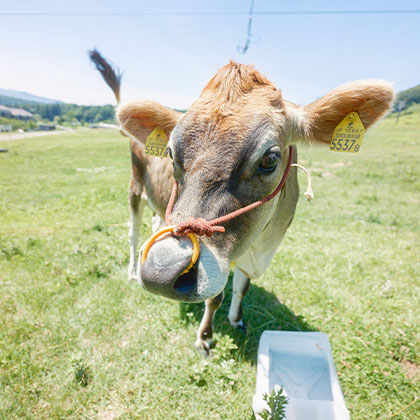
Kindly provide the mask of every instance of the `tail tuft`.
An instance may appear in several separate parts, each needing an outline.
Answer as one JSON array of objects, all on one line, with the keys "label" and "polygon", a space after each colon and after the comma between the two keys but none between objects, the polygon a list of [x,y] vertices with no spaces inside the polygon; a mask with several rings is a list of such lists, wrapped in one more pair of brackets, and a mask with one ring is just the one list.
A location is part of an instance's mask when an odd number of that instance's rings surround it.
[{"label": "tail tuft", "polygon": [[94,49],[88,52],[90,59],[100,73],[107,84],[113,91],[117,101],[118,105],[120,101],[120,89],[121,81],[123,73],[119,69],[118,67],[114,66],[107,60],[103,57],[97,49]]}]

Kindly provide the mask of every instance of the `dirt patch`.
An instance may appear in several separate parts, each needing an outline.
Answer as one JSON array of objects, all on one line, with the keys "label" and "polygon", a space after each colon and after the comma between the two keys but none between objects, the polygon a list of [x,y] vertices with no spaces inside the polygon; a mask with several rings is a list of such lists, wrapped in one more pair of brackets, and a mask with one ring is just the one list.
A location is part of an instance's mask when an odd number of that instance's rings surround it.
[{"label": "dirt patch", "polygon": [[72,133],[75,131],[73,130],[67,130],[63,131],[61,130],[59,131],[48,131],[34,132],[14,133],[1,134],[0,137],[0,141],[7,141],[18,140],[28,138],[42,137],[43,136],[57,135],[65,133]]},{"label": "dirt patch", "polygon": [[112,398],[113,396],[113,401],[112,401],[105,407],[104,408],[102,412],[98,413],[98,419],[103,420],[114,420],[120,417],[124,414],[124,409],[122,405],[117,400],[118,397],[113,393]]},{"label": "dirt patch", "polygon": [[409,379],[420,380],[420,371],[419,366],[415,363],[404,359],[400,361],[400,365],[406,374]]}]

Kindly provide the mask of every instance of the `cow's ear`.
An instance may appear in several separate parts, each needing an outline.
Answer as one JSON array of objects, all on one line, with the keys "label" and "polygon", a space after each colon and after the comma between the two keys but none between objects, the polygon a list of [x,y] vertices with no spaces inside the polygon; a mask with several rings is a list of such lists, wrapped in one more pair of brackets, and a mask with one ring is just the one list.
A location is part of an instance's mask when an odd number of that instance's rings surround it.
[{"label": "cow's ear", "polygon": [[177,112],[152,101],[135,101],[120,105],[117,109],[116,114],[122,131],[129,136],[134,137],[143,143],[154,128],[158,127],[162,128],[168,137],[182,115],[182,113]]},{"label": "cow's ear", "polygon": [[367,129],[387,112],[390,108],[394,99],[395,94],[392,85],[388,82],[377,80],[365,80],[361,81],[351,82],[338,87],[316,101],[304,107],[292,107],[291,110],[295,124],[297,137],[306,140],[323,143],[330,143],[332,138],[333,132],[339,123],[351,112],[357,112],[359,115],[365,129]]}]

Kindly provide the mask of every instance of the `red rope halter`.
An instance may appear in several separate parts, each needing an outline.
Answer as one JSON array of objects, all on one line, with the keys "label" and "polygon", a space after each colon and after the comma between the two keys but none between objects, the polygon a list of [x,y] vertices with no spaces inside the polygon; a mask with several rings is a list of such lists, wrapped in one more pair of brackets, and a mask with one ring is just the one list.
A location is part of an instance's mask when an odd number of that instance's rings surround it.
[{"label": "red rope halter", "polygon": [[[184,236],[190,233],[193,233],[199,236],[205,235],[210,238],[215,232],[225,233],[225,228],[220,225],[256,208],[269,201],[272,199],[281,191],[285,184],[292,165],[293,151],[293,147],[289,145],[289,154],[286,169],[280,182],[276,189],[268,196],[261,200],[255,202],[249,205],[222,216],[209,221],[205,219],[190,217],[184,222],[178,224],[172,232],[176,236]],[[177,183],[175,180],[170,198],[165,215],[165,221],[167,225],[171,225],[170,216],[174,205],[177,192]]]}]

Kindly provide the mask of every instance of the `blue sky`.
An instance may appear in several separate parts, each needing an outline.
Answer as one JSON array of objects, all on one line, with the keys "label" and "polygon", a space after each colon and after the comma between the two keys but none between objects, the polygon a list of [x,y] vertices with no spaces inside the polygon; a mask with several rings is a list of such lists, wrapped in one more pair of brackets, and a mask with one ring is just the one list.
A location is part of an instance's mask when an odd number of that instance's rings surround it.
[{"label": "blue sky", "polygon": [[[248,64],[253,64],[281,89],[286,99],[302,104],[311,102],[339,84],[363,78],[382,78],[394,82],[397,91],[420,84],[420,14],[316,15],[254,15],[252,31],[260,40],[243,55],[237,51],[237,44],[246,39],[248,16],[141,16],[129,13],[139,12],[248,12],[251,0],[189,0],[121,1],[93,0],[62,2],[47,0],[8,2],[0,0],[0,31],[2,63],[0,67],[0,87],[19,90],[72,103],[87,104],[115,103],[112,94],[88,62],[87,51],[95,46],[124,71],[122,86],[122,100],[151,99],[172,107],[187,108],[198,96],[205,84],[219,68],[231,59]],[[254,11],[321,10],[389,10],[420,9],[420,1],[410,0],[332,1],[255,0]],[[7,12],[63,13],[128,12],[123,16],[82,16],[8,15]]]}]

